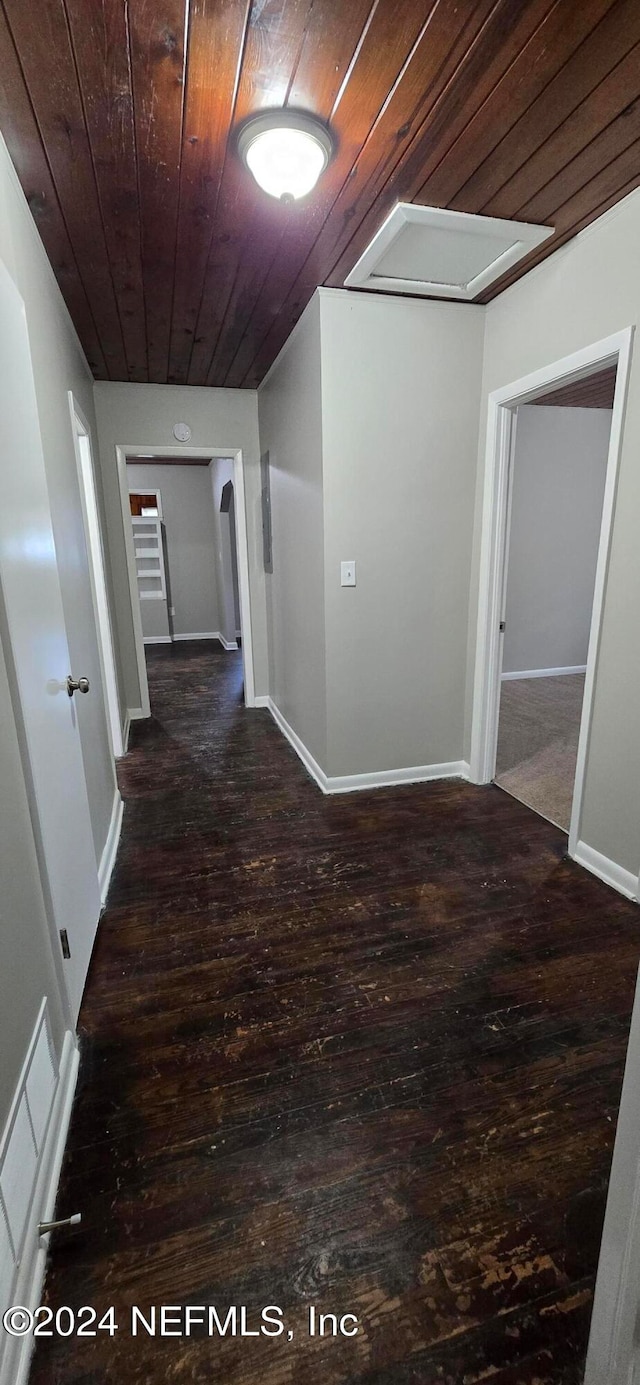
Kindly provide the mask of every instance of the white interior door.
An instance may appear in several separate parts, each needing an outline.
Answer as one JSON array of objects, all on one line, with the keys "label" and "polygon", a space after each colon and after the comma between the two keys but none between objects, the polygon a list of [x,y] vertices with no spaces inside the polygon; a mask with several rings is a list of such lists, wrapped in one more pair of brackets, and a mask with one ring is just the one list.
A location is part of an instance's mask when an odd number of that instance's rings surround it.
[{"label": "white interior door", "polygon": [[95,487],[93,464],[89,430],[76,405],[73,395],[69,390],[69,401],[87,549],[91,580],[94,612],[98,637],[98,646],[112,752],[115,758],[120,758],[124,753],[112,629],[106,582],[104,555]]},{"label": "white interior door", "polygon": [[85,775],[74,699],[67,694],[67,675],[82,676],[84,669],[71,671],[24,306],[5,265],[0,265],[0,536],[1,625],[10,673],[44,883],[56,930],[66,930],[71,956],[63,964],[71,1009],[77,1018],[100,910],[97,864],[91,830]]}]

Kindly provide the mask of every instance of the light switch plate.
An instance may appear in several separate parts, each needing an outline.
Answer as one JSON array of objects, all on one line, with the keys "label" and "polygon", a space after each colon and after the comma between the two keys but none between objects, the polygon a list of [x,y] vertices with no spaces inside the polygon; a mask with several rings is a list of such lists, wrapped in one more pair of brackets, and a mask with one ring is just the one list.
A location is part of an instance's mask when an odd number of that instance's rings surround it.
[{"label": "light switch plate", "polygon": [[346,560],[341,562],[341,586],[345,587],[347,586],[352,587],[356,587],[356,564],[355,560]]}]

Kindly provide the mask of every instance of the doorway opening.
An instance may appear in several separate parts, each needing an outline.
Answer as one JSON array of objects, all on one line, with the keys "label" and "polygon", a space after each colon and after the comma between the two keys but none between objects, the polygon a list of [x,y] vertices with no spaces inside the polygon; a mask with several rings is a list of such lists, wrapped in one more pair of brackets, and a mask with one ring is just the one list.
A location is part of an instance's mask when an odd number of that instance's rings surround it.
[{"label": "doorway opening", "polygon": [[142,707],[149,713],[145,647],[155,644],[215,640],[227,651],[241,648],[244,705],[255,706],[248,569],[248,550],[242,454],[215,449],[195,449],[182,456],[169,449],[116,448],[129,565],[129,577]]},{"label": "doorway opening", "polygon": [[495,783],[568,833],[575,776],[616,375],[615,365],[571,385],[552,390],[517,408],[514,421],[515,438],[510,461],[507,522],[505,538],[505,581]]},{"label": "doorway opening", "polygon": [[[478,623],[473,705],[470,777],[475,783],[489,783],[506,771],[497,756],[513,757],[513,741],[520,737],[520,755],[515,765],[541,754],[537,767],[539,789],[552,752],[535,743],[536,734],[548,736],[556,716],[557,741],[570,742],[579,713],[577,744],[564,744],[564,770],[556,779],[564,779],[565,787],[559,808],[549,806],[554,790],[542,787],[543,814],[556,821],[559,814],[569,835],[568,852],[598,873],[591,849],[580,841],[582,798],[590,734],[593,694],[628,380],[633,330],[629,328],[489,395]],[[609,419],[601,423],[601,432],[606,434],[606,456],[596,509],[595,561],[591,550],[591,599],[587,618],[586,657],[561,663],[524,663],[520,638],[527,622],[519,621],[507,645],[509,601],[518,597],[518,579],[508,589],[508,569],[512,565],[514,532],[520,518],[528,525],[530,560],[534,559],[537,538],[541,544],[540,519],[534,524],[527,510],[527,493],[518,497],[518,436],[526,442],[540,427],[541,416],[570,409],[578,388],[600,390],[611,407]],[[533,685],[539,680],[521,675],[541,672],[546,676],[539,691]],[[537,607],[541,625],[554,613]],[[553,680],[576,678],[575,684],[556,685]],[[503,680],[504,673],[517,672],[521,678]],[[593,458],[594,492],[599,463]],[[565,388],[564,402],[558,407],[558,392]],[[524,798],[522,771],[518,796]],[[520,690],[509,690],[509,683],[520,683]],[[516,502],[523,512],[517,518],[514,512]],[[519,581],[526,597],[526,580]],[[537,476],[531,467],[534,490]]]}]

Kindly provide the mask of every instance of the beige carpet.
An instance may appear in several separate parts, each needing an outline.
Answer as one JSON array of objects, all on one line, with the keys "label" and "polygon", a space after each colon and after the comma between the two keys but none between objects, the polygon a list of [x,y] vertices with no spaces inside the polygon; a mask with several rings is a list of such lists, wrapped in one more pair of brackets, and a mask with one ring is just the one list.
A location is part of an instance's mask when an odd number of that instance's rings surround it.
[{"label": "beige carpet", "polygon": [[567,832],[570,821],[584,685],[584,674],[523,680],[509,680],[502,683],[501,692],[496,781],[506,791]]}]

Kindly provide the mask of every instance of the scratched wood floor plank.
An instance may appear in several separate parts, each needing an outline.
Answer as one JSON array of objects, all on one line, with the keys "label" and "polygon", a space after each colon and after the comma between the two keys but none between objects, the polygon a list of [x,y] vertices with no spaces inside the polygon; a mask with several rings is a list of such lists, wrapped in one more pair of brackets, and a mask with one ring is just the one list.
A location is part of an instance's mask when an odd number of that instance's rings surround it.
[{"label": "scratched wood floor plank", "polygon": [[[323,798],[266,712],[243,709],[240,655],[184,644],[148,652],[153,717],[133,727],[131,750],[119,771],[126,806],[122,843],[80,1017],[81,1071],[58,1201],[59,1213],[83,1211],[81,1232],[56,1239],[44,1289],[50,1306],[116,1306],[117,1335],[40,1342],[32,1364],[31,1385],[154,1385],[166,1381],[235,1385],[520,1385],[580,1385],[639,951],[637,909],[566,859],[565,836],[498,789],[448,782]],[[251,1320],[265,1304],[279,1304],[294,1338],[130,1337],[130,1308],[164,1304],[247,1305]],[[309,1305],[323,1312],[356,1313],[360,1330],[353,1339],[308,1337]]]}]

